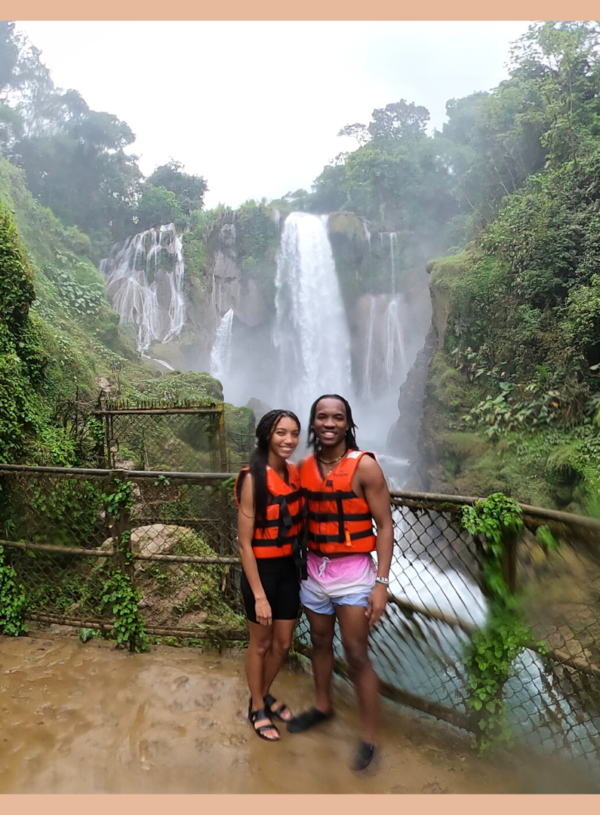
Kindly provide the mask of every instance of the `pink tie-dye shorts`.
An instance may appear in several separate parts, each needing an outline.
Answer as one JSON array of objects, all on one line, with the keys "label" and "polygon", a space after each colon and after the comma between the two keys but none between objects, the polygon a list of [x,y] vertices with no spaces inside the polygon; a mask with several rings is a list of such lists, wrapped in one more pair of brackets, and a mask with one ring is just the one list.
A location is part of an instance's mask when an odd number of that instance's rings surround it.
[{"label": "pink tie-dye shorts", "polygon": [[370,554],[359,553],[331,559],[317,555],[309,551],[307,557],[308,578],[300,583],[300,601],[305,608],[320,614],[330,615],[335,613],[335,605],[368,606],[368,600],[375,584],[376,568]]}]

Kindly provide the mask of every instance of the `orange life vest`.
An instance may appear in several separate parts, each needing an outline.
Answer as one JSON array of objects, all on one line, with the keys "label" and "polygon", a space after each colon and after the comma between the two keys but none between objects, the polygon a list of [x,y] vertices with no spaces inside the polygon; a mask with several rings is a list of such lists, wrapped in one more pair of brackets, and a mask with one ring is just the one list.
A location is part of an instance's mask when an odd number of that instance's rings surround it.
[{"label": "orange life vest", "polygon": [[[291,556],[294,551],[294,544],[302,530],[304,501],[301,493],[299,472],[297,466],[287,462],[289,484],[279,477],[272,468],[267,467],[266,479],[269,499],[266,509],[265,518],[255,520],[252,544],[254,556],[258,559],[264,559]],[[239,509],[243,480],[249,471],[248,466],[241,470],[236,479],[234,490],[237,505]]]},{"label": "orange life vest", "polygon": [[301,483],[307,504],[307,514],[308,532],[307,541],[308,549],[324,555],[342,553],[347,554],[371,552],[376,549],[376,538],[373,531],[372,518],[367,500],[358,497],[352,488],[352,480],[361,459],[365,454],[375,458],[373,454],[365,451],[350,450],[333,471],[323,479],[314,455],[309,456],[302,462],[300,474]]}]

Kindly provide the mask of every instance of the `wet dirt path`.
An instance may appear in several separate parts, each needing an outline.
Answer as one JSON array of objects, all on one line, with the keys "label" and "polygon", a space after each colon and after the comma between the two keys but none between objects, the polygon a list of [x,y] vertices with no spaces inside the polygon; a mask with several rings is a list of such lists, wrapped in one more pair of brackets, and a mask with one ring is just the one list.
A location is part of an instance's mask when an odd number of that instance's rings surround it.
[{"label": "wet dirt path", "polygon": [[[255,737],[246,719],[247,695],[242,652],[219,653],[155,646],[149,654],[133,655],[115,649],[113,643],[94,641],[83,644],[74,636],[51,636],[42,632],[23,638],[0,637],[0,793],[510,793],[551,791],[540,787],[540,774],[499,759],[481,761],[469,747],[470,738],[426,717],[383,701],[383,746],[376,772],[358,777],[347,768],[356,742],[357,716],[350,689],[336,689],[336,719],[308,733],[292,735],[283,729],[280,744],[268,744]],[[285,667],[274,688],[296,711],[312,704],[312,680],[305,672]]]}]

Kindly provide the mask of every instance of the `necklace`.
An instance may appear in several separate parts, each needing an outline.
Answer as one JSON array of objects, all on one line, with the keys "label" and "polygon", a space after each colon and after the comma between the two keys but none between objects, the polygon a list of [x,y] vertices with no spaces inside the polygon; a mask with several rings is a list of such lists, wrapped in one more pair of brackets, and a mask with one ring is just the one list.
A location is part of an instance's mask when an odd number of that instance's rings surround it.
[{"label": "necklace", "polygon": [[347,451],[346,449],[342,455],[335,459],[330,461],[325,460],[319,456],[317,456],[318,460],[323,464],[327,466],[331,466],[335,464],[340,461],[346,455]]}]

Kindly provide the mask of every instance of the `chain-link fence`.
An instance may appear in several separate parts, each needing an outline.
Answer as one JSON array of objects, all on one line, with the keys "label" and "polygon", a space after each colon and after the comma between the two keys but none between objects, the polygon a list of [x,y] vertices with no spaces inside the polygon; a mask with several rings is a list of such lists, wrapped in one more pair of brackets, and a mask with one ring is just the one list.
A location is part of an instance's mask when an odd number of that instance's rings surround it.
[{"label": "chain-link fence", "polygon": [[[105,584],[115,568],[120,567],[118,542],[125,531],[133,565],[132,580],[143,596],[139,605],[150,633],[212,639],[237,639],[245,637],[238,587],[240,574],[232,493],[226,474],[151,473],[147,472],[14,467],[0,469],[0,541],[26,590],[30,617],[43,621],[108,630],[112,623],[111,609],[101,602]],[[132,507],[118,523],[111,516],[107,505],[123,483],[131,484]]]},{"label": "chain-link fence", "polygon": [[[130,576],[141,593],[139,607],[151,635],[220,642],[246,639],[246,630],[239,593],[240,568],[236,544],[236,516],[229,474],[36,468],[0,465],[0,544],[26,590],[30,618],[109,632],[114,619],[102,601],[103,586],[115,569],[123,568],[116,542],[125,530],[131,555]],[[548,644],[545,654],[533,643],[518,656],[503,692],[511,727],[518,740],[539,751],[559,751],[583,762],[600,778],[600,521],[529,507],[523,507],[526,531],[509,555],[506,566],[509,582],[523,589],[528,620],[536,637]],[[460,529],[458,513],[475,499],[398,492],[390,493],[396,537],[386,613],[371,635],[371,653],[384,695],[473,732],[478,722],[469,705],[468,675],[463,662],[474,631],[485,626],[488,604],[481,587],[482,544]],[[132,484],[130,509],[116,524],[108,509],[110,499],[125,481]],[[541,549],[533,535],[540,524],[549,525],[561,547],[556,551]],[[311,641],[304,616],[296,629],[296,650],[309,655]],[[336,662],[339,673],[348,675],[340,638],[336,638]]]},{"label": "chain-link fence", "polygon": [[230,472],[238,472],[243,466],[247,466],[249,462],[251,454],[255,446],[255,440],[256,438],[254,433],[244,433],[236,432],[227,428],[226,432],[227,454],[227,470]]},{"label": "chain-link fence", "polygon": [[[229,462],[237,464],[243,454],[235,456],[242,444],[236,439],[235,448],[228,450],[224,407],[223,403],[206,406],[167,406],[157,404],[150,406],[132,406],[124,405],[104,406],[93,411],[93,415],[102,422],[104,430],[104,464],[110,468],[123,467],[139,470],[198,472],[223,472],[229,470]],[[248,445],[242,449],[245,454]]]}]

